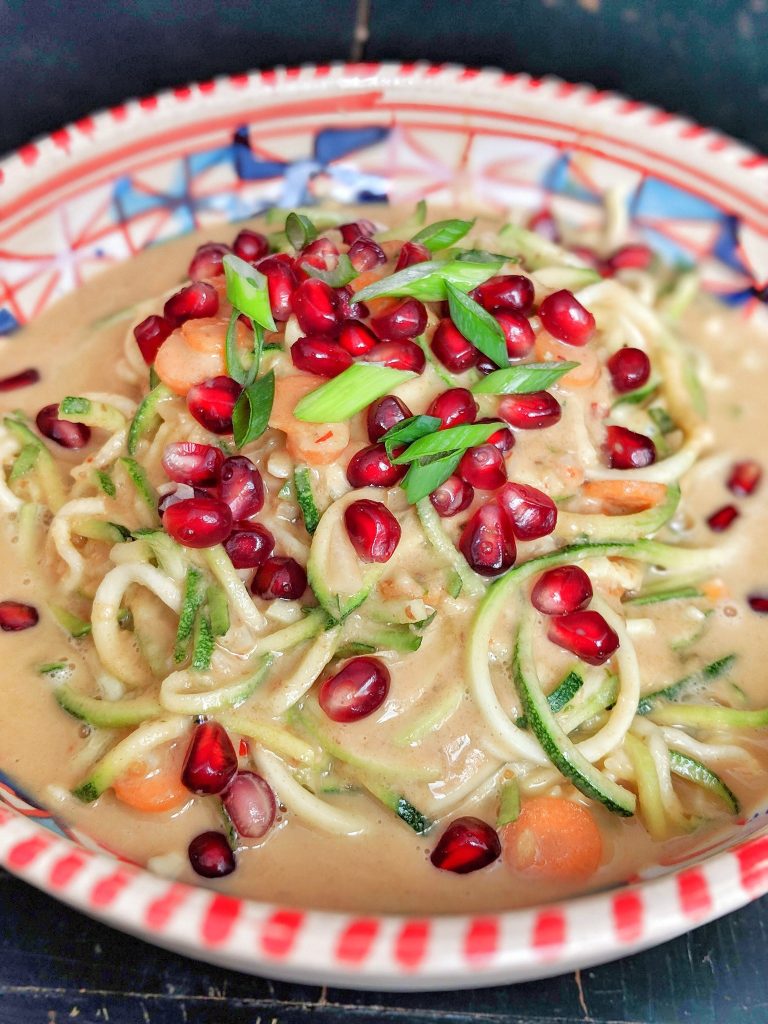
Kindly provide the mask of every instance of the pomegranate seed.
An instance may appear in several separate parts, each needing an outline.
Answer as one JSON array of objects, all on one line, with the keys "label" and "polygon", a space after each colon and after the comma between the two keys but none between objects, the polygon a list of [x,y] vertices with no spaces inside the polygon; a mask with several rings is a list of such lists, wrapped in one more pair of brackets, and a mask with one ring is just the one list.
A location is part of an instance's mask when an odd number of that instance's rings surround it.
[{"label": "pomegranate seed", "polygon": [[366,499],[362,499],[349,504],[345,510],[344,518],[347,534],[359,558],[365,562],[385,563],[390,560],[398,545],[401,535],[400,523],[383,503]]},{"label": "pomegranate seed", "polygon": [[320,376],[330,378],[337,376],[352,365],[352,356],[334,340],[321,336],[309,336],[298,339],[291,347],[291,358],[294,365],[300,370]]},{"label": "pomegranate seed", "polygon": [[259,271],[267,277],[268,288],[271,311],[275,320],[280,322],[288,320],[292,312],[291,297],[298,282],[290,258],[284,259],[280,258],[281,254],[259,260],[258,267]]},{"label": "pomegranate seed", "polygon": [[194,281],[216,277],[224,273],[223,258],[231,251],[228,245],[214,242],[207,242],[197,248],[190,262],[187,273],[189,278]]},{"label": "pomegranate seed", "polygon": [[535,540],[552,533],[557,523],[557,506],[549,496],[535,487],[514,482],[508,482],[501,490],[497,499],[510,521],[512,530],[517,539],[521,541]]},{"label": "pomegranate seed", "polygon": [[654,463],[656,459],[656,449],[653,441],[645,435],[631,431],[626,428],[617,426],[609,426],[606,431],[606,440],[604,448],[608,464],[611,468],[624,469],[640,468]]},{"label": "pomegranate seed", "polygon": [[177,326],[191,319],[214,317],[219,307],[219,298],[217,290],[208,282],[196,281],[173,295],[165,303],[163,314],[166,319]]},{"label": "pomegranate seed", "polygon": [[727,485],[730,491],[738,496],[744,497],[751,496],[760,484],[762,477],[762,469],[759,463],[753,460],[745,460],[734,465],[728,478]]},{"label": "pomegranate seed", "polygon": [[760,614],[768,614],[768,595],[761,593],[748,595],[748,604],[752,610]]},{"label": "pomegranate seed", "polygon": [[219,878],[231,874],[236,868],[235,856],[229,845],[226,836],[221,833],[213,831],[207,831],[195,837],[190,843],[188,849],[188,857],[193,870],[199,875],[206,878]]},{"label": "pomegranate seed", "polygon": [[368,307],[363,303],[355,301],[354,294],[348,286],[334,289],[336,297],[339,320],[361,320],[365,318],[369,315]]},{"label": "pomegranate seed", "polygon": [[62,447],[71,450],[80,449],[87,445],[91,437],[91,429],[86,425],[58,418],[58,404],[54,403],[42,408],[37,414],[36,423],[38,429],[42,435],[54,441]]},{"label": "pomegranate seed", "polygon": [[40,374],[38,369],[30,368],[0,380],[0,392],[7,392],[35,384],[40,380]]},{"label": "pomegranate seed", "polygon": [[607,261],[607,265],[611,273],[624,269],[637,269],[644,270],[650,267],[653,257],[653,252],[648,246],[641,244],[629,244],[619,249],[612,254]]},{"label": "pomegranate seed", "polygon": [[631,347],[625,347],[616,352],[607,362],[614,389],[620,393],[630,392],[644,385],[650,377],[651,364],[647,354],[640,349]]},{"label": "pomegranate seed", "polygon": [[244,456],[233,456],[224,460],[219,475],[219,498],[230,508],[234,522],[250,519],[260,511],[264,503],[264,489],[262,479],[258,469],[251,460]]},{"label": "pomegranate seed", "polygon": [[450,319],[446,318],[440,321],[432,337],[431,346],[434,355],[449,371],[456,373],[463,372],[476,365],[480,356],[480,351],[462,335]]},{"label": "pomegranate seed", "polygon": [[458,474],[468,483],[478,490],[495,490],[503,485],[507,479],[507,473],[503,455],[497,447],[488,443],[467,449],[458,465]]},{"label": "pomegranate seed", "polygon": [[295,260],[297,265],[300,269],[305,263],[324,271],[335,269],[338,263],[339,250],[327,237],[321,237],[314,240],[302,249]]},{"label": "pomegranate seed", "polygon": [[474,571],[484,576],[494,576],[506,571],[514,564],[516,553],[515,539],[508,518],[499,505],[494,502],[488,502],[477,510],[464,527],[460,537],[459,546],[468,563]]},{"label": "pomegranate seed", "polygon": [[203,487],[215,485],[224,459],[223,453],[217,447],[191,442],[175,442],[166,446],[162,459],[162,464],[167,476],[174,482]]},{"label": "pomegranate seed", "polygon": [[182,773],[182,783],[193,793],[210,795],[222,792],[230,782],[237,770],[237,755],[228,733],[217,721],[205,721],[195,727],[186,755]]},{"label": "pomegranate seed", "polygon": [[174,325],[163,317],[156,315],[151,315],[134,327],[133,332],[142,357],[147,365],[153,364],[161,346],[174,329]]},{"label": "pomegranate seed", "polygon": [[388,340],[397,340],[411,338],[422,334],[426,327],[427,321],[427,314],[425,306],[419,301],[415,299],[404,299],[385,313],[372,319],[371,324],[372,329],[380,338]]},{"label": "pomegranate seed", "polygon": [[494,862],[501,855],[501,845],[498,835],[493,827],[480,819],[470,816],[464,816],[454,820],[443,833],[431,854],[430,859],[433,865],[438,868],[460,874],[466,874],[483,868]]},{"label": "pomegranate seed", "polygon": [[352,244],[348,251],[348,256],[355,270],[362,272],[371,270],[378,266],[387,262],[387,258],[383,248],[370,238],[364,237],[358,237]]},{"label": "pomegranate seed", "polygon": [[539,316],[545,329],[555,338],[571,345],[582,346],[589,341],[595,329],[594,315],[587,311],[569,290],[560,290],[545,298],[539,308]]},{"label": "pomegranate seed", "polygon": [[499,366],[492,359],[481,353],[476,364],[477,369],[482,375],[487,375],[499,369]]},{"label": "pomegranate seed", "polygon": [[382,705],[388,694],[390,683],[390,673],[382,661],[371,657],[357,657],[346,662],[337,672],[322,683],[318,695],[318,703],[326,715],[335,722],[346,723],[355,722],[372,714]]},{"label": "pomegranate seed", "polygon": [[406,339],[394,341],[380,342],[366,355],[365,361],[371,363],[377,363],[397,369],[411,371],[419,374],[423,372],[426,361],[424,353],[420,347],[412,341]]},{"label": "pomegranate seed", "polygon": [[470,506],[474,497],[474,488],[459,476],[454,475],[449,477],[430,494],[430,501],[439,515],[444,518],[453,517]]},{"label": "pomegranate seed", "polygon": [[207,548],[222,543],[230,534],[232,527],[232,516],[229,506],[223,502],[206,496],[205,498],[191,498],[171,504],[164,509],[163,526],[169,534],[182,545],[192,548]]},{"label": "pomegranate seed", "polygon": [[[487,443],[495,445],[503,454],[508,452],[515,446],[515,436],[508,427],[501,427],[496,431],[487,439]],[[479,423],[488,423],[497,422],[493,418],[486,417],[476,421]]]},{"label": "pomegranate seed", "polygon": [[547,391],[540,391],[527,394],[521,394],[504,396],[501,400],[498,412],[500,417],[514,427],[527,430],[545,428],[555,424],[561,419],[561,408],[557,399]]},{"label": "pomegranate seed", "polygon": [[193,487],[187,484],[181,483],[175,485],[173,488],[162,493],[158,501],[158,514],[162,518],[167,508],[182,501],[195,497],[201,497],[205,498],[210,496],[207,491],[201,488]]},{"label": "pomegranate seed", "polygon": [[507,351],[510,359],[519,359],[529,355],[535,344],[536,336],[528,319],[520,313],[505,311],[500,311],[494,315],[501,328],[505,339]]},{"label": "pomegranate seed", "polygon": [[531,602],[537,610],[549,616],[558,616],[582,610],[588,605],[593,595],[593,591],[590,578],[582,568],[576,565],[568,565],[551,569],[543,573],[536,582],[531,593]]},{"label": "pomegranate seed", "polygon": [[343,241],[346,245],[351,245],[359,238],[370,239],[376,231],[375,225],[369,220],[364,218],[357,221],[347,223],[339,226],[339,231]]},{"label": "pomegranate seed", "polygon": [[352,356],[358,356],[366,354],[378,343],[378,339],[368,327],[356,319],[346,319],[341,325],[338,341],[341,347]]},{"label": "pomegranate seed", "polygon": [[274,549],[275,543],[274,538],[270,531],[260,524],[251,524],[245,523],[239,525],[230,535],[223,544],[235,569],[259,568]]},{"label": "pomegranate seed", "polygon": [[256,839],[262,838],[270,829],[275,821],[277,809],[275,795],[266,780],[256,773],[245,771],[236,774],[223,797],[224,806],[239,835],[247,838]]},{"label": "pomegranate seed", "polygon": [[233,433],[232,418],[233,410],[242,390],[241,385],[228,376],[218,376],[203,381],[191,387],[187,394],[187,406],[194,419],[211,432],[220,435]]},{"label": "pomegranate seed", "polygon": [[533,231],[545,238],[551,241],[560,241],[560,235],[557,225],[553,216],[549,210],[540,210],[529,219],[528,224],[529,230]]},{"label": "pomegranate seed", "polygon": [[412,265],[431,260],[432,256],[429,250],[422,244],[409,241],[404,243],[399,253],[397,262],[395,266],[395,273]]},{"label": "pomegranate seed", "polygon": [[723,532],[729,529],[733,523],[739,516],[739,510],[733,505],[725,505],[710,515],[707,520],[708,527],[714,532]]},{"label": "pomegranate seed", "polygon": [[307,586],[307,577],[304,569],[294,558],[282,556],[272,556],[263,562],[256,572],[251,587],[253,593],[266,600],[278,599],[291,600],[298,600],[303,594]]},{"label": "pomegranate seed", "polygon": [[441,422],[440,430],[473,423],[478,410],[478,406],[473,396],[469,390],[462,388],[453,388],[442,393],[433,400],[427,411],[428,415],[439,418]]},{"label": "pomegranate seed", "polygon": [[550,619],[547,632],[549,640],[591,665],[603,665],[615,652],[619,646],[618,636],[599,612],[591,610],[573,612]]},{"label": "pomegranate seed", "polygon": [[367,414],[367,430],[370,441],[374,444],[389,430],[399,423],[412,416],[410,409],[398,397],[391,395],[386,395],[376,401],[369,406]]},{"label": "pomegranate seed", "polygon": [[39,616],[35,607],[23,603],[10,600],[0,601],[0,628],[4,631],[22,631],[35,626],[38,622]]},{"label": "pomegranate seed", "polygon": [[496,312],[502,310],[520,313],[527,313],[532,309],[535,296],[533,283],[529,278],[522,275],[502,275],[491,278],[474,289],[471,297],[489,312]]},{"label": "pomegranate seed", "polygon": [[292,298],[293,309],[303,331],[310,335],[334,335],[338,330],[337,300],[334,291],[323,281],[311,278],[301,283],[294,292]]},{"label": "pomegranate seed", "polygon": [[401,480],[407,471],[407,466],[393,464],[388,457],[384,444],[376,443],[365,447],[353,455],[347,467],[347,480],[354,489],[368,486],[385,487],[392,487]]},{"label": "pomegranate seed", "polygon": [[237,235],[232,246],[235,255],[247,262],[252,263],[265,257],[269,250],[269,242],[265,235],[249,229],[243,229]]}]

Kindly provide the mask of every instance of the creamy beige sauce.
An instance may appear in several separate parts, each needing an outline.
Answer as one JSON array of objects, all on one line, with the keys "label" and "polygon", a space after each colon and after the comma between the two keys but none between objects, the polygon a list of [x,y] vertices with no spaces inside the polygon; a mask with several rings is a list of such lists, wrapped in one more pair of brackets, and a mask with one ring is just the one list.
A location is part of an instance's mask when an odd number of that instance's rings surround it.
[{"label": "creamy beige sauce", "polygon": [[[363,837],[330,837],[286,814],[264,841],[243,845],[236,873],[216,884],[220,888],[258,898],[317,908],[423,912],[504,909],[569,895],[582,886],[544,882],[511,872],[502,862],[465,877],[436,870],[428,861],[436,833],[419,837],[364,795],[354,794],[330,798],[369,817],[371,828]],[[83,779],[82,754],[87,730],[57,707],[49,681],[37,674],[39,664],[66,659],[84,667],[87,642],[70,641],[46,609],[45,551],[37,569],[24,563],[9,531],[0,568],[0,598],[27,601],[41,609],[40,625],[26,633],[2,633],[3,674],[0,683],[0,767],[59,817],[139,864],[180,850],[201,830],[221,827],[215,800],[196,800],[173,814],[142,814],[126,808],[107,791],[95,805],[83,806],[66,792]],[[176,285],[199,238],[190,237],[144,252],[127,265],[111,269],[63,300],[22,332],[2,344],[3,375],[36,365],[44,376],[39,384],[3,397],[5,410],[20,408],[31,414],[68,394],[113,390],[140,397],[114,377],[126,331],[139,317],[129,308]],[[711,362],[715,380],[709,391],[710,419],[716,437],[712,462],[692,474],[685,496],[684,543],[708,545],[716,540],[703,523],[707,514],[732,499],[723,483],[731,460],[763,456],[767,421],[763,388],[768,372],[768,334],[725,310],[704,304],[688,318],[686,329]],[[642,616],[653,621],[659,633],[635,638],[646,692],[728,652],[740,656],[734,677],[754,708],[768,704],[768,686],[763,663],[768,637],[768,620],[748,611],[743,595],[768,586],[768,546],[764,545],[765,491],[738,503],[743,514],[726,539],[734,542],[734,554],[722,577],[729,597],[718,602],[700,639],[681,654],[666,649],[657,636],[685,627],[670,604],[642,608]],[[482,757],[470,739],[484,728],[467,696],[451,722],[412,748],[392,746],[404,723],[397,711],[417,712],[435,694],[463,686],[463,643],[472,613],[471,602],[456,601],[443,627],[428,631],[419,652],[388,660],[393,682],[389,698],[379,713],[355,725],[329,729],[361,756],[400,757],[413,767],[434,763],[450,736],[454,786],[469,769],[468,758]],[[600,888],[621,882],[680,848],[706,845],[701,834],[654,845],[638,820],[622,820],[591,804],[604,835],[604,863],[588,887]],[[403,574],[430,578],[429,598],[439,605],[440,567],[415,528],[398,556]],[[560,428],[520,440],[511,457],[518,467],[538,458],[543,441],[567,452],[568,409]],[[723,768],[722,774],[750,811],[768,790],[761,775]],[[269,495],[263,521],[274,527],[282,481],[264,472]],[[573,660],[550,647],[541,676],[555,681]],[[765,764],[768,760],[763,734],[743,732],[737,739]],[[492,795],[465,812],[494,821],[496,798]],[[283,521],[275,527],[285,539],[301,537],[301,524]],[[366,441],[361,416],[353,425],[351,452]],[[83,453],[55,452],[63,467],[78,464]],[[425,796],[425,783],[415,783],[407,794],[417,805]],[[179,859],[182,877],[199,882],[183,858]],[[414,516],[394,492],[389,499],[406,516]],[[412,390],[414,411],[423,410],[417,384]],[[256,701],[268,701],[278,683],[271,683]],[[510,641],[499,635],[499,654],[503,661]],[[713,828],[731,827],[727,819],[717,818]],[[554,463],[568,466],[567,456],[556,455]],[[289,654],[282,665],[289,669],[296,657]],[[226,241],[234,229],[215,232]],[[575,795],[565,782],[557,791]],[[514,708],[510,686],[507,707]]]}]

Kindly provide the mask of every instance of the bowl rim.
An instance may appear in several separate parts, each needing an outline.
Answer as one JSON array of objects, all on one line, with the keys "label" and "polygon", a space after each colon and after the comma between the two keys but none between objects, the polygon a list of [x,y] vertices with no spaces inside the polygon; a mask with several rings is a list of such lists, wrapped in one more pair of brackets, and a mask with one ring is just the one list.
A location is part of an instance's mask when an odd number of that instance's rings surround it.
[{"label": "bowl rim", "polygon": [[[636,884],[528,908],[488,913],[409,915],[342,913],[299,909],[230,896],[208,888],[164,879],[107,853],[82,847],[69,838],[55,834],[9,804],[0,802],[0,865],[37,888],[111,926],[191,956],[247,972],[310,983],[343,985],[355,988],[444,989],[535,979],[625,956],[661,942],[733,910],[768,891],[768,834],[758,834],[705,857],[702,861]],[[0,224],[43,194],[52,169],[69,167],[77,176],[81,159],[112,139],[121,126],[186,109],[191,96],[252,95],[255,103],[280,88],[302,96],[320,90],[410,86],[422,79],[462,94],[487,90],[498,99],[504,92],[554,99],[568,108],[595,112],[595,125],[619,114],[666,144],[692,146],[690,160],[703,159],[746,187],[755,212],[758,233],[768,235],[768,206],[762,201],[768,182],[768,159],[722,133],[656,107],[586,85],[451,64],[368,62],[312,65],[225,76],[128,101],[36,139],[0,160]]]}]

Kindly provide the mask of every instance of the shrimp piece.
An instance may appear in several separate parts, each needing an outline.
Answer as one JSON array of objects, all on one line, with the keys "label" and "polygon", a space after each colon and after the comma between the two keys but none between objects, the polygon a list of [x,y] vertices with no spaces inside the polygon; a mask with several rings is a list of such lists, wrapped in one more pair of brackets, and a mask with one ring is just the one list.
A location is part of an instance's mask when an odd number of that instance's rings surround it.
[{"label": "shrimp piece", "polygon": [[668,488],[664,484],[639,480],[604,480],[602,481],[588,481],[583,485],[581,493],[583,497],[600,503],[601,510],[608,515],[630,514],[647,510],[659,504],[666,498]]},{"label": "shrimp piece", "polygon": [[349,426],[345,423],[306,423],[295,418],[293,412],[299,400],[319,386],[318,378],[312,375],[294,374],[276,379],[275,394],[269,424],[285,433],[287,440],[286,445],[288,452],[294,460],[316,466],[333,463],[348,446],[350,439]]},{"label": "shrimp piece", "polygon": [[576,390],[590,387],[596,383],[599,378],[601,366],[597,355],[593,350],[586,347],[576,347],[558,341],[545,331],[541,331],[537,337],[535,345],[535,353],[538,360],[542,362],[551,362],[574,361],[579,362],[579,366],[562,376],[558,381],[558,385],[569,390]]},{"label": "shrimp piece", "polygon": [[[184,396],[192,386],[204,380],[226,373],[225,349],[228,320],[219,317],[190,319],[174,331],[162,345],[155,360],[155,369],[161,381],[177,394]],[[247,327],[238,320],[236,330],[238,349],[247,350],[252,346],[252,337]]]}]

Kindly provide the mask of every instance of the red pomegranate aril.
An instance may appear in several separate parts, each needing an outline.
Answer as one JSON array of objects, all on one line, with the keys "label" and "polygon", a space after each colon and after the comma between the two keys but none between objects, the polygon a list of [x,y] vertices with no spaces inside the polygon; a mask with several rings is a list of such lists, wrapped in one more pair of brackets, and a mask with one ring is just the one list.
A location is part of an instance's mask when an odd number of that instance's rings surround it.
[{"label": "red pomegranate aril", "polygon": [[294,558],[282,556],[271,556],[262,563],[255,575],[251,585],[252,592],[266,600],[280,599],[287,600],[298,600],[303,594],[307,586],[307,577],[304,569]]},{"label": "red pomegranate aril", "polygon": [[244,523],[238,525],[224,542],[224,547],[235,569],[248,569],[260,567],[274,550],[275,542],[273,535],[267,528],[259,524],[253,524]]},{"label": "red pomegranate aril", "polygon": [[480,356],[479,350],[462,335],[450,319],[444,318],[438,324],[432,337],[431,344],[432,351],[436,358],[449,370],[454,373],[461,373],[476,365]]},{"label": "red pomegranate aril", "polygon": [[530,354],[534,347],[536,339],[535,333],[528,319],[523,315],[519,313],[501,310],[494,315],[501,328],[505,339],[507,351],[510,359],[521,359]]},{"label": "red pomegranate aril", "polygon": [[223,243],[207,242],[198,247],[191,260],[188,269],[188,277],[193,281],[213,278],[223,274],[223,258],[231,251],[229,246]]},{"label": "red pomegranate aril", "polygon": [[346,319],[341,325],[338,340],[339,345],[352,356],[358,356],[366,354],[380,341],[373,332],[363,323],[355,319]]},{"label": "red pomegranate aril", "polygon": [[472,569],[483,576],[494,576],[506,571],[514,564],[516,553],[515,539],[508,519],[499,505],[492,501],[479,508],[465,525],[460,537],[459,548]]},{"label": "red pomegranate aril", "polygon": [[75,450],[85,447],[91,439],[91,429],[86,425],[58,418],[58,404],[54,403],[41,408],[36,417],[36,425],[41,434],[66,449]]},{"label": "red pomegranate aril", "polygon": [[395,369],[410,371],[419,374],[423,372],[426,362],[424,353],[420,347],[412,341],[405,339],[403,340],[380,342],[365,356],[365,362],[382,364]]},{"label": "red pomegranate aril", "polygon": [[707,524],[712,532],[723,532],[729,529],[740,514],[738,509],[733,505],[726,505],[713,512],[707,519]]},{"label": "red pomegranate aril", "polygon": [[334,340],[323,336],[307,336],[297,340],[291,347],[291,359],[296,368],[305,372],[328,378],[332,378],[337,376],[352,365],[353,361],[352,356]]},{"label": "red pomegranate aril", "polygon": [[497,833],[494,828],[483,820],[470,816],[464,816],[454,820],[443,833],[430,856],[431,863],[437,868],[459,874],[467,874],[483,868],[494,862],[501,855],[501,844]]},{"label": "red pomegranate aril", "polygon": [[162,344],[174,330],[174,324],[160,315],[151,315],[134,327],[133,332],[142,357],[147,365],[152,365]]},{"label": "red pomegranate aril", "polygon": [[432,492],[429,497],[432,504],[439,515],[444,518],[453,517],[470,506],[474,498],[474,488],[457,474],[449,477]]},{"label": "red pomegranate aril", "polygon": [[350,246],[359,238],[363,238],[370,239],[376,231],[375,225],[368,219],[363,218],[359,220],[340,225],[338,229],[345,244]]},{"label": "red pomegranate aril", "polygon": [[749,605],[752,610],[759,614],[768,614],[768,593],[755,593],[748,596],[747,600]]},{"label": "red pomegranate aril", "polygon": [[358,237],[351,245],[348,251],[349,260],[356,271],[362,272],[371,270],[378,266],[387,262],[387,257],[384,251],[375,241],[367,237]]},{"label": "red pomegranate aril", "polygon": [[207,831],[195,837],[190,843],[188,849],[188,857],[193,870],[199,875],[206,878],[220,878],[231,874],[236,868],[235,856],[225,835],[215,831]]},{"label": "red pomegranate aril", "polygon": [[759,463],[754,460],[744,460],[733,465],[727,481],[727,487],[734,494],[741,497],[751,496],[759,486],[762,478],[762,469]]},{"label": "red pomegranate aril", "polygon": [[543,209],[539,211],[530,218],[528,222],[528,229],[551,241],[560,241],[560,235],[557,224],[550,210]]},{"label": "red pomegranate aril", "polygon": [[649,268],[653,259],[653,252],[648,246],[641,244],[629,244],[613,252],[606,262],[611,274],[624,269],[634,269],[645,270]]},{"label": "red pomegranate aril", "polygon": [[368,307],[363,303],[355,300],[354,294],[348,286],[334,289],[336,297],[339,321],[350,320],[361,320],[369,316],[369,312]]},{"label": "red pomegranate aril", "polygon": [[2,600],[0,604],[0,629],[7,632],[13,632],[22,631],[33,627],[39,622],[39,616],[35,607],[24,603],[11,600]]},{"label": "red pomegranate aril", "polygon": [[386,699],[390,684],[390,673],[382,661],[371,657],[357,657],[346,662],[337,672],[322,683],[318,695],[318,702],[323,711],[331,720],[341,723],[351,723],[361,720],[378,710]]},{"label": "red pomegranate aril", "polygon": [[246,770],[236,774],[222,798],[224,806],[239,835],[251,839],[258,839],[266,835],[274,823],[277,810],[275,795],[268,783],[258,774]]},{"label": "red pomegranate aril", "polygon": [[228,505],[214,498],[199,498],[195,497],[177,502],[166,507],[163,516],[163,526],[170,536],[184,546],[192,548],[207,548],[222,543],[229,535],[232,529],[232,514]]},{"label": "red pomegranate aril", "polygon": [[[496,431],[487,439],[487,443],[492,444],[496,447],[503,453],[509,452],[515,446],[515,436],[511,430],[507,427],[501,427]],[[488,416],[476,421],[478,424],[484,423],[498,422]]]},{"label": "red pomegranate aril", "polygon": [[582,610],[588,605],[593,595],[593,590],[590,578],[582,568],[576,565],[567,565],[551,569],[543,573],[534,584],[531,594],[531,602],[538,611],[549,616],[558,616]]},{"label": "red pomegranate aril", "polygon": [[619,426],[609,426],[606,431],[606,438],[604,449],[608,465],[612,468],[621,469],[641,468],[653,464],[656,459],[656,448],[654,442],[647,436]]},{"label": "red pomegranate aril", "polygon": [[550,619],[547,631],[549,640],[591,665],[603,665],[615,652],[619,646],[619,638],[600,613],[592,610],[578,611]]},{"label": "red pomegranate aril", "polygon": [[302,330],[308,335],[334,335],[338,329],[337,299],[333,289],[322,280],[310,278],[301,283],[294,292],[292,298],[293,311],[296,315]]},{"label": "red pomegranate aril", "polygon": [[191,319],[214,317],[219,307],[219,297],[216,288],[208,282],[196,281],[170,297],[165,303],[163,313],[164,317],[177,326]]},{"label": "red pomegranate aril", "polygon": [[233,433],[232,418],[234,407],[242,391],[241,385],[229,377],[223,375],[205,380],[191,387],[187,394],[187,404],[190,414],[207,430],[218,435]]},{"label": "red pomegranate aril", "polygon": [[0,379],[0,392],[4,393],[30,386],[36,383],[40,380],[40,374],[38,370],[34,368],[30,368],[13,375]]},{"label": "red pomegranate aril", "polygon": [[296,258],[296,264],[298,268],[303,270],[303,265],[307,264],[320,270],[326,271],[335,269],[338,263],[339,252],[336,246],[326,237],[320,237],[315,239],[303,248]]},{"label": "red pomegranate aril", "polygon": [[471,296],[487,311],[495,313],[502,310],[526,314],[532,309],[535,296],[534,286],[530,279],[522,275],[502,275],[491,278],[474,289]]},{"label": "red pomegranate aril", "polygon": [[441,420],[440,430],[473,423],[476,417],[478,406],[471,392],[464,388],[452,388],[438,395],[432,402],[426,413]]},{"label": "red pomegranate aril", "polygon": [[371,327],[378,337],[385,340],[396,340],[412,338],[422,334],[426,327],[427,321],[427,312],[425,307],[419,300],[407,298],[399,302],[385,313],[371,319]]},{"label": "red pomegranate aril", "polygon": [[258,232],[248,229],[243,229],[237,235],[232,246],[235,255],[247,262],[252,263],[265,257],[269,250],[269,243],[266,236]]},{"label": "red pomegranate aril", "polygon": [[557,522],[557,507],[551,497],[535,487],[515,482],[508,482],[501,489],[496,499],[500,504],[509,519],[513,533],[519,541],[530,541],[552,534]]},{"label": "red pomegranate aril", "polygon": [[526,430],[547,428],[557,423],[561,417],[561,407],[556,398],[547,391],[540,391],[527,394],[507,395],[502,398],[498,410],[499,416],[515,428]]},{"label": "red pomegranate aril", "polygon": [[626,347],[617,351],[607,362],[607,366],[611,375],[613,387],[617,392],[622,393],[630,392],[644,385],[650,377],[651,365],[647,354],[640,349],[632,347]]},{"label": "red pomegranate aril", "polygon": [[290,257],[282,258],[282,253],[259,261],[257,269],[267,277],[267,281],[271,312],[276,321],[283,322],[288,320],[292,312],[292,294],[298,282]]},{"label": "red pomegranate aril", "polygon": [[212,446],[190,442],[175,442],[166,446],[162,459],[163,469],[170,480],[192,486],[206,487],[214,485],[217,481],[220,469],[224,461],[224,456],[220,449]]},{"label": "red pomegranate aril", "polygon": [[409,241],[404,243],[399,253],[397,262],[395,266],[395,272],[405,269],[410,266],[431,260],[432,255],[429,249],[420,243]]},{"label": "red pomegranate aril", "polygon": [[244,456],[232,456],[224,460],[220,470],[218,491],[219,497],[231,510],[233,521],[238,522],[249,519],[260,511],[264,503],[264,488],[260,472],[251,460]]},{"label": "red pomegranate aril", "polygon": [[238,761],[236,752],[227,731],[217,721],[205,721],[195,727],[186,755],[182,772],[182,783],[193,793],[210,795],[222,792],[228,785],[237,771]]},{"label": "red pomegranate aril", "polygon": [[495,490],[502,486],[507,480],[507,473],[503,455],[497,447],[488,443],[467,449],[459,462],[457,472],[464,480],[478,490]]},{"label": "red pomegranate aril", "polygon": [[393,427],[413,415],[409,408],[398,397],[391,395],[385,395],[370,405],[367,414],[367,429],[369,438],[372,444],[378,442],[384,434]]},{"label": "red pomegranate aril", "polygon": [[583,346],[589,341],[595,330],[595,317],[578,300],[569,290],[560,290],[548,296],[540,305],[538,313],[544,327],[554,338],[574,346]]},{"label": "red pomegranate aril", "polygon": [[162,518],[169,506],[194,497],[201,497],[206,498],[210,496],[206,490],[183,483],[177,483],[169,490],[161,491],[157,506],[158,515]]},{"label": "red pomegranate aril", "polygon": [[369,486],[382,487],[391,487],[398,483],[406,473],[408,467],[404,465],[394,465],[389,459],[384,444],[376,443],[365,447],[353,455],[347,467],[347,480],[353,488],[360,488]]},{"label": "red pomegranate aril", "polygon": [[345,528],[350,541],[360,559],[368,563],[385,563],[390,560],[398,545],[401,535],[401,528],[397,519],[383,503],[367,499],[360,499],[349,504],[344,513]]}]

